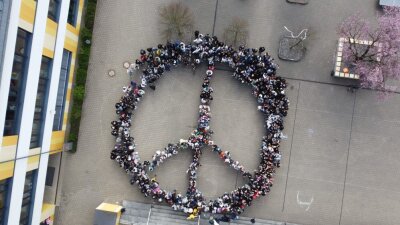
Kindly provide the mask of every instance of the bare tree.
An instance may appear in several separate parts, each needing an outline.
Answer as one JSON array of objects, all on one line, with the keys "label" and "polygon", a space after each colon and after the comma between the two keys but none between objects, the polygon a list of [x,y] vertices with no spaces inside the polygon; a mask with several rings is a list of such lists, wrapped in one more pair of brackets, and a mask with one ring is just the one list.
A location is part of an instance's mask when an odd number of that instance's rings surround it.
[{"label": "bare tree", "polygon": [[159,21],[162,27],[161,30],[161,34],[164,39],[169,40],[176,39],[183,40],[186,34],[191,33],[193,26],[193,14],[191,10],[187,6],[180,2],[173,2],[160,7],[159,14]]},{"label": "bare tree", "polygon": [[237,17],[234,17],[230,25],[225,29],[223,37],[226,44],[231,45],[236,47],[239,45],[245,45],[248,37],[248,21]]}]

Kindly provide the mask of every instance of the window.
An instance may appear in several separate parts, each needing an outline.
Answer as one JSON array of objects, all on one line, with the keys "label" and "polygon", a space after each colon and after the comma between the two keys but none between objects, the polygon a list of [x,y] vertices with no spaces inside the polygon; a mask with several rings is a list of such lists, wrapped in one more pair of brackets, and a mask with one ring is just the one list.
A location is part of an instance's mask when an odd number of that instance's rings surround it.
[{"label": "window", "polygon": [[70,3],[68,15],[68,23],[74,26],[76,26],[78,10],[79,5],[79,1],[77,0],[70,0]]},{"label": "window", "polygon": [[48,18],[52,19],[53,21],[58,22],[59,12],[60,4],[61,0],[50,0],[48,14]]},{"label": "window", "polygon": [[64,50],[63,55],[60,74],[58,91],[57,94],[55,113],[54,119],[53,128],[54,131],[58,130],[62,130],[63,122],[63,114],[65,106],[65,97],[67,92],[69,75],[70,69],[71,57],[72,53],[66,50]]},{"label": "window", "polygon": [[28,59],[30,50],[31,34],[19,28],[17,38],[12,72],[8,99],[5,125],[4,130],[4,134],[5,136],[18,134],[20,125],[21,109],[22,109],[24,92],[27,74]]},{"label": "window", "polygon": [[21,212],[20,221],[20,225],[26,225],[30,224],[30,222],[32,214],[34,198],[35,186],[36,180],[37,170],[33,170],[35,171],[30,171],[26,173],[26,177],[25,182],[23,196]]},{"label": "window", "polygon": [[43,56],[41,66],[39,80],[35,107],[33,123],[30,144],[30,148],[35,148],[40,146],[42,141],[43,127],[45,116],[48,97],[49,85],[49,80],[51,71],[52,61],[51,59]]},{"label": "window", "polygon": [[5,223],[6,218],[5,217],[7,213],[8,209],[9,201],[10,194],[11,194],[9,190],[10,190],[11,182],[11,178],[3,180],[0,181],[0,225],[4,225]]}]

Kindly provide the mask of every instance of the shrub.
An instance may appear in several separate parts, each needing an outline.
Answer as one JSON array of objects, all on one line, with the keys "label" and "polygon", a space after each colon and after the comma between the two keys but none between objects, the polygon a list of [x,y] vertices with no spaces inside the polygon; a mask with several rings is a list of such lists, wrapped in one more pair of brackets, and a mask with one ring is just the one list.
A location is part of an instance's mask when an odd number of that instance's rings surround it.
[{"label": "shrub", "polygon": [[74,88],[73,93],[74,101],[78,101],[76,102],[82,103],[85,95],[85,87],[82,85],[78,85]]},{"label": "shrub", "polygon": [[92,34],[91,32],[88,28],[84,27],[83,27],[80,32],[80,37],[81,41],[91,40],[92,38]]},{"label": "shrub", "polygon": [[89,1],[87,5],[86,17],[85,22],[85,27],[91,30],[93,29],[94,21],[95,17],[96,3],[97,2]]},{"label": "shrub", "polygon": [[194,20],[192,11],[185,5],[180,2],[173,2],[162,6],[159,10],[159,21],[162,27],[161,32],[163,38],[167,40],[171,40],[176,39],[183,40],[186,34],[191,33],[193,26],[193,22]]},{"label": "shrub", "polygon": [[81,50],[79,54],[78,55],[79,63],[78,61],[79,67],[80,68],[87,68],[89,63],[89,53],[84,50],[83,49],[82,47]]},{"label": "shrub", "polygon": [[83,68],[78,68],[76,72],[76,79],[75,81],[76,85],[85,85],[86,81],[87,73],[87,69]]},{"label": "shrub", "polygon": [[79,125],[76,127],[80,127],[79,126],[81,115],[82,109],[82,105],[76,102],[74,102],[73,107],[73,109],[71,113],[71,123],[74,122],[74,125]]},{"label": "shrub", "polygon": [[72,132],[70,132],[69,135],[69,141],[76,142],[78,137],[78,135],[76,133]]}]

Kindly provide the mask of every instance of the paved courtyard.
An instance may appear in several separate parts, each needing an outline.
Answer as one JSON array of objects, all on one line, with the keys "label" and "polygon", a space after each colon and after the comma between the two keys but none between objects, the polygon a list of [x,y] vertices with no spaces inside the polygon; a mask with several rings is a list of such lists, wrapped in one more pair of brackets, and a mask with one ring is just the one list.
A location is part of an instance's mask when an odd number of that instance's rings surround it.
[{"label": "paved courtyard", "polygon": [[[278,40],[285,26],[300,30],[308,27],[312,30],[306,58],[298,63],[289,63],[277,60],[281,68],[277,73],[289,79],[287,93],[290,99],[290,110],[285,122],[284,134],[289,138],[283,140],[281,149],[283,153],[282,166],[278,171],[270,196],[255,201],[246,211],[246,216],[303,224],[334,225],[397,224],[400,219],[400,149],[400,95],[394,95],[386,102],[377,102],[374,91],[360,90],[351,94],[346,87],[347,81],[333,79],[330,75],[337,36],[334,29],[338,23],[356,7],[363,15],[373,18],[376,12],[375,0],[313,0],[306,6],[288,4],[283,0],[268,1],[258,0],[186,0],[187,4],[194,10],[197,28],[205,33],[213,33],[222,36],[221,32],[235,13],[242,17],[247,17],[250,23],[249,45],[253,47],[265,46],[276,59]],[[77,153],[71,154],[65,153],[65,160],[61,202],[56,220],[57,225],[93,225],[94,208],[103,201],[114,202],[125,199],[141,202],[152,202],[140,194],[137,188],[129,185],[129,178],[109,156],[115,139],[110,135],[110,122],[116,118],[114,105],[122,94],[121,87],[129,82],[121,62],[137,58],[139,49],[155,45],[162,41],[157,35],[157,7],[166,1],[123,0],[115,1],[99,0],[96,17],[81,128]],[[199,68],[195,75],[188,69],[180,68],[166,74],[158,81],[156,91],[149,90],[140,104],[133,121],[133,132],[142,160],[149,159],[155,151],[190,134],[196,124],[200,90],[204,68]],[[227,149],[250,170],[256,167],[259,161],[258,152],[263,129],[262,115],[256,109],[256,101],[250,94],[250,89],[234,80],[227,71],[217,70],[212,82],[215,92],[211,107],[213,116],[211,126],[215,133],[213,138],[223,149]],[[243,181],[208,149],[204,149],[199,174],[199,188],[209,199],[241,185]],[[167,189],[185,190],[187,181],[185,172],[191,160],[190,152],[182,152],[165,163],[155,172],[162,186]],[[117,75],[111,79],[106,74],[109,69],[116,69]]]}]

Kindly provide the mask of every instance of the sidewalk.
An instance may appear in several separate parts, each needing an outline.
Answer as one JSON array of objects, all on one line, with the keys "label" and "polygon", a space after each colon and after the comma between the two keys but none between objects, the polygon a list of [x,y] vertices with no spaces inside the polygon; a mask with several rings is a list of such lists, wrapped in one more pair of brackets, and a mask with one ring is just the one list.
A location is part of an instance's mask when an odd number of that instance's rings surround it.
[{"label": "sidewalk", "polygon": [[[226,26],[231,22],[232,18],[236,16],[247,19],[249,23],[249,43],[251,47],[265,46],[267,50],[276,60],[280,67],[280,74],[286,77],[316,81],[334,83],[341,83],[348,84],[347,80],[339,80],[334,79],[329,76],[332,69],[335,57],[334,55],[338,38],[336,31],[338,25],[348,16],[356,12],[360,12],[360,15],[373,21],[377,12],[377,0],[310,0],[307,5],[292,4],[288,3],[284,0],[266,1],[262,0],[219,0],[216,24],[215,27],[216,35],[221,36]],[[279,39],[281,35],[285,34],[284,25],[297,34],[303,29],[309,29],[309,34],[306,57],[301,61],[296,63],[279,60],[277,56]]]}]

